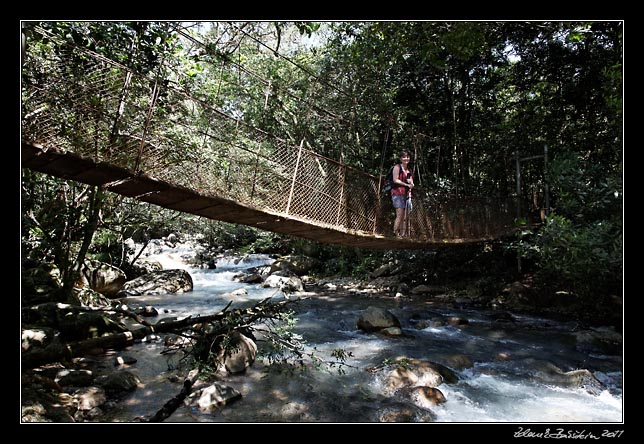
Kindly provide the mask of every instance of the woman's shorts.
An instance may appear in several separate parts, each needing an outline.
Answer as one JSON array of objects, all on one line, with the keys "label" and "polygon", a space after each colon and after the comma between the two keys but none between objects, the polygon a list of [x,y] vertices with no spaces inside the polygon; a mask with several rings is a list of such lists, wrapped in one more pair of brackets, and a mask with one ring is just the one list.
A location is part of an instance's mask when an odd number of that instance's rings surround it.
[{"label": "woman's shorts", "polygon": [[406,208],[406,196],[404,195],[392,195],[392,199],[393,207],[396,208]]}]

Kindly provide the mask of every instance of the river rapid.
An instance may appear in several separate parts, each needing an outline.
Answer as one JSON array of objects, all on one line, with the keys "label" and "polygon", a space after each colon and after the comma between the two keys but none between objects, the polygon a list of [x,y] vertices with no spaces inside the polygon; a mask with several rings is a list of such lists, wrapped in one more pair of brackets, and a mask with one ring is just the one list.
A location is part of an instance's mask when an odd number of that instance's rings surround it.
[{"label": "river rapid", "polygon": [[[289,297],[302,299],[293,305],[297,322],[295,331],[303,336],[309,350],[328,360],[335,349],[342,349],[351,354],[341,374],[337,369],[288,372],[273,370],[259,360],[243,374],[222,376],[218,382],[232,387],[243,395],[240,400],[206,414],[194,406],[182,405],[166,422],[280,423],[285,422],[369,423],[381,421],[385,413],[411,404],[409,400],[387,392],[381,372],[365,371],[400,357],[421,359],[450,366],[453,355],[465,355],[473,362],[469,368],[455,369],[458,382],[438,386],[447,402],[427,408],[413,407],[410,421],[452,423],[617,423],[623,422],[622,380],[623,356],[580,349],[575,338],[575,324],[512,313],[513,322],[500,322],[497,312],[439,303],[424,297],[400,298],[319,282],[320,286],[307,286],[306,291]],[[233,300],[233,307],[247,305],[271,296],[277,301],[285,298],[280,290],[232,281],[234,275],[249,268],[273,262],[268,256],[253,255],[238,261],[222,258],[213,270],[191,268],[185,264],[186,251],[164,249],[154,256],[167,268],[185,268],[193,277],[194,291],[182,294],[131,297],[124,300],[129,305],[153,305],[161,314],[149,320],[154,323],[163,317],[214,314]],[[163,338],[138,343],[120,352],[138,360],[127,368],[142,380],[138,389],[125,397],[98,420],[109,422],[132,422],[152,415],[181,390],[185,373],[181,373],[177,355],[162,355]],[[389,337],[360,331],[356,325],[359,316],[369,306],[385,308],[400,319],[403,337]],[[601,384],[600,388],[570,387],[543,377],[544,362],[565,372],[587,368]],[[468,321],[465,325],[435,322],[450,317],[459,317]],[[248,293],[233,297],[224,294],[242,288]],[[104,366],[113,365],[114,356],[105,356]]]}]

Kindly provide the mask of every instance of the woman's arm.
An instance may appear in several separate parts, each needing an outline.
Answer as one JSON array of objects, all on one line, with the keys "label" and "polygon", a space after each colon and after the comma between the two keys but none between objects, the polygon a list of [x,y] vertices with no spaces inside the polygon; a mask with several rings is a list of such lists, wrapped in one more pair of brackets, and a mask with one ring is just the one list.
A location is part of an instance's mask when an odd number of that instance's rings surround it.
[{"label": "woman's arm", "polygon": [[406,186],[407,184],[399,179],[400,173],[400,164],[396,164],[392,172],[393,180],[394,184],[401,186]]}]

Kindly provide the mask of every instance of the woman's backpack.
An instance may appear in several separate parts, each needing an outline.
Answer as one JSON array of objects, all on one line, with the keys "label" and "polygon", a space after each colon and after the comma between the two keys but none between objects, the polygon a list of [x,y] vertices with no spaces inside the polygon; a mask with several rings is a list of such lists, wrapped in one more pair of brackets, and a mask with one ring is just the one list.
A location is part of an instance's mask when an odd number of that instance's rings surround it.
[{"label": "woman's backpack", "polygon": [[393,179],[393,173],[394,167],[397,165],[401,165],[402,168],[402,164],[395,164],[390,167],[390,168],[385,178],[384,184],[382,190],[384,192],[388,192],[392,189],[394,184]]}]

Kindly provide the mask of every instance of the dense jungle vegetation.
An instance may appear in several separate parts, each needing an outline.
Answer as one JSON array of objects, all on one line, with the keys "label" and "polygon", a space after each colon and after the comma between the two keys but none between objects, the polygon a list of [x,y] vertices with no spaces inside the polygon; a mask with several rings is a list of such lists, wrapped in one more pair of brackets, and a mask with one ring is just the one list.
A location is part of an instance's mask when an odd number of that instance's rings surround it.
[{"label": "dense jungle vegetation", "polygon": [[[472,196],[512,196],[517,194],[516,159],[534,158],[521,162],[521,197],[533,202],[533,212],[544,215],[540,226],[519,230],[517,236],[494,246],[504,259],[493,272],[516,274],[516,256],[521,257],[521,273],[530,273],[539,292],[572,294],[592,306],[623,294],[623,31],[621,22],[442,22],[227,22],[203,23],[145,22],[24,22],[23,29],[27,46],[55,56],[54,40],[34,31],[36,27],[113,59],[138,72],[182,73],[179,83],[230,110],[247,97],[260,97],[244,107],[243,120],[296,145],[305,137],[312,150],[378,176],[394,161],[402,148],[413,152],[418,183],[436,192]],[[200,234],[221,251],[303,253],[324,260],[320,274],[364,275],[386,260],[405,260],[418,283],[460,275],[486,260],[484,248],[434,252],[366,251],[318,244],[245,227],[173,212],[72,181],[65,181],[22,169],[22,262],[48,261],[60,269],[63,286],[59,300],[69,300],[83,262],[93,258],[127,270],[126,239],[142,243],[171,233]],[[233,85],[230,72],[214,70],[208,60],[214,57],[226,57],[251,68],[278,88],[289,90],[277,100],[262,102],[265,92],[253,90],[256,85]],[[316,107],[338,116],[335,127],[304,118],[311,106],[308,97],[314,97]],[[548,147],[548,169],[540,157]]]}]

